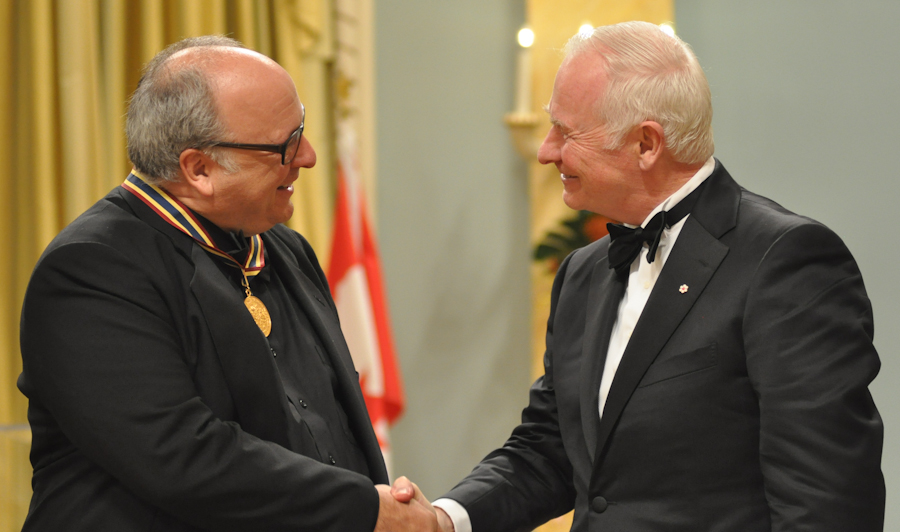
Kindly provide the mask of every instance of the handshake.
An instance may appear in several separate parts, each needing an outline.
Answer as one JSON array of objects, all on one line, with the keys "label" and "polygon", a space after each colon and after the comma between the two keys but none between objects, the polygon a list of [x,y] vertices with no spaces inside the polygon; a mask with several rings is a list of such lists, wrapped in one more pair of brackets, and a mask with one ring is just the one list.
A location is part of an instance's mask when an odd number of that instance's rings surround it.
[{"label": "handshake", "polygon": [[399,477],[392,486],[381,484],[375,486],[379,495],[379,511],[378,518],[374,532],[400,532],[411,531],[454,532],[454,527],[448,515],[440,508],[434,508],[418,487],[405,477]]}]

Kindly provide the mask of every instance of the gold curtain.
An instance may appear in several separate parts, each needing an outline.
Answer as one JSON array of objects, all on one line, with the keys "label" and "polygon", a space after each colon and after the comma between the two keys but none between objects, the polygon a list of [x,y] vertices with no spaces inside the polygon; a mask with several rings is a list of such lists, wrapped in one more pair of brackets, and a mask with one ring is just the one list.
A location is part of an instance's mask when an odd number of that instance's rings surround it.
[{"label": "gold curtain", "polygon": [[296,183],[295,214],[290,225],[304,234],[318,250],[328,250],[331,229],[333,166],[329,79],[333,52],[331,0],[0,0],[0,166],[0,232],[9,244],[0,261],[0,499],[0,532],[20,530],[30,499],[29,433],[26,423],[26,401],[14,385],[21,368],[18,341],[18,320],[23,295],[31,270],[40,253],[59,230],[124,179],[130,167],[125,151],[124,118],[127,98],[136,85],[142,65],[166,45],[185,37],[214,33],[232,36],[281,63],[292,75],[308,111],[305,134],[316,149],[319,163]]},{"label": "gold curtain", "polygon": [[[589,24],[594,27],[632,20],[642,20],[658,24],[674,21],[674,0],[575,0],[564,2],[553,0],[527,0],[527,23],[536,35],[532,50],[534,107],[531,111],[539,116],[538,124],[533,131],[533,145],[539,145],[549,128],[549,122],[541,107],[549,102],[556,73],[562,61],[562,50],[569,38],[577,32],[582,24]],[[567,233],[561,222],[576,215],[561,199],[562,190],[557,169],[553,165],[541,166],[533,156],[530,167],[529,187],[531,214],[530,240],[533,248],[539,245],[549,231]],[[543,373],[544,339],[550,304],[550,295],[553,279],[553,268],[545,261],[532,263],[532,297],[533,303],[532,326],[532,372],[535,378]],[[540,528],[540,532],[560,532],[569,530],[573,516],[569,514],[552,521]]]}]

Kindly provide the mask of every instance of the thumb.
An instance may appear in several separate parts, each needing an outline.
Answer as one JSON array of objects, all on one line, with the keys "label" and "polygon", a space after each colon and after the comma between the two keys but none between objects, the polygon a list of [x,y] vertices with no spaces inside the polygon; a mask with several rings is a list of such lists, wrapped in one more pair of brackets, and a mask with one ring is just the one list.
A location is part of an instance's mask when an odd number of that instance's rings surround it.
[{"label": "thumb", "polygon": [[391,495],[400,502],[408,503],[410,501],[415,497],[415,486],[406,476],[402,476],[396,479],[391,488]]}]

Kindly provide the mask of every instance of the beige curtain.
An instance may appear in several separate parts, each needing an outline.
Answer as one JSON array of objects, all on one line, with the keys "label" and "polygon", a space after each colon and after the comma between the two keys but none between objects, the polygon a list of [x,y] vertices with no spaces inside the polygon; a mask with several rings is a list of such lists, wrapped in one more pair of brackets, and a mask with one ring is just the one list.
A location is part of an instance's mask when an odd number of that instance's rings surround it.
[{"label": "beige curtain", "polygon": [[0,261],[0,477],[0,532],[20,530],[30,498],[29,432],[26,423],[26,401],[14,385],[22,366],[18,346],[18,321],[22,298],[32,267],[42,251],[59,230],[124,179],[130,167],[125,152],[124,119],[127,98],[137,83],[142,65],[166,45],[185,37],[214,33],[230,35],[281,63],[292,75],[308,111],[305,132],[317,151],[319,163],[296,183],[294,227],[308,237],[316,249],[328,251],[331,226],[333,168],[332,114],[329,105],[329,78],[333,52],[331,0],[0,0],[0,233],[7,245]]}]

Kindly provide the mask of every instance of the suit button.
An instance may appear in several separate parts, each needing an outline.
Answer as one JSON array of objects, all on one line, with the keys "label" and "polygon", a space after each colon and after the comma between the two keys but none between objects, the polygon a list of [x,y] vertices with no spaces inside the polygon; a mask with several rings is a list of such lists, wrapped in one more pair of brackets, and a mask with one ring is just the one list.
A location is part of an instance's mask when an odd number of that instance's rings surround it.
[{"label": "suit button", "polygon": [[591,509],[598,513],[603,513],[608,507],[608,503],[606,499],[602,496],[598,496],[593,499],[591,503]]},{"label": "suit button", "polygon": [[329,460],[332,465],[336,465],[336,461],[332,455],[329,455]]}]

